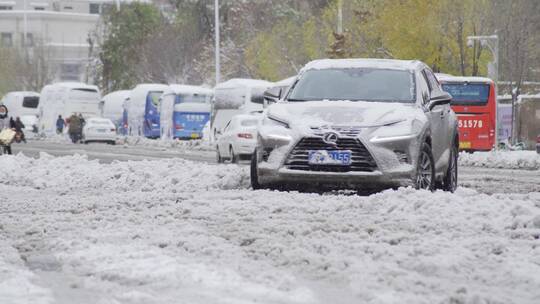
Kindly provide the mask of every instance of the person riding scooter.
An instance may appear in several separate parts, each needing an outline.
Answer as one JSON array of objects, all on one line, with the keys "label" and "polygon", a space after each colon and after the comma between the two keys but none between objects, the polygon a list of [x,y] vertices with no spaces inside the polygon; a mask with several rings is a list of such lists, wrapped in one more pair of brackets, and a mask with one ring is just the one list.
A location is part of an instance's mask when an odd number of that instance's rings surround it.
[{"label": "person riding scooter", "polygon": [[23,129],[24,131],[25,126],[18,116],[16,119],[14,123],[14,128],[16,132],[16,134],[15,141],[19,143],[19,142],[24,141],[22,142],[26,143],[25,135]]}]

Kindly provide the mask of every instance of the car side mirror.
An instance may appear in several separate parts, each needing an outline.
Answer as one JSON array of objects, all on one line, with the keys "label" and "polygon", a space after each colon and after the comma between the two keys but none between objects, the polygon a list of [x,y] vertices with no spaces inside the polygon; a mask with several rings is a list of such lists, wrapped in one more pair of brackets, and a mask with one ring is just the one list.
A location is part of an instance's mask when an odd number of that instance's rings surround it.
[{"label": "car side mirror", "polygon": [[264,101],[265,102],[264,104],[266,105],[277,102],[281,97],[283,89],[280,87],[274,87],[265,91],[263,95]]},{"label": "car side mirror", "polygon": [[428,104],[428,109],[431,111],[433,108],[437,106],[446,104],[450,104],[452,97],[449,93],[443,91],[442,93],[432,96]]}]

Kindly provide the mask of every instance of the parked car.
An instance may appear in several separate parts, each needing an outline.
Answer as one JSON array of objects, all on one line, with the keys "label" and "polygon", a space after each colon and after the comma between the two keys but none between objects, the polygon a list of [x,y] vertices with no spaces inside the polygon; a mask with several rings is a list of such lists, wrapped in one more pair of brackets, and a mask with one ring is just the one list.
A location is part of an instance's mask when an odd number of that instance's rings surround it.
[{"label": "parked car", "polygon": [[256,131],[260,119],[260,115],[236,115],[229,121],[222,132],[218,132],[218,137],[216,147],[217,162],[220,163],[227,159],[234,163],[239,162],[237,160],[250,159],[255,149],[256,141]]},{"label": "parked car", "polygon": [[539,153],[540,155],[540,134],[539,134],[536,139],[536,149],[537,153]]},{"label": "parked car", "polygon": [[86,120],[85,124],[83,128],[83,138],[82,142],[86,144],[90,142],[105,142],[114,145],[116,142],[116,128],[114,124],[111,120],[107,118],[102,118],[94,117]]},{"label": "parked car", "polygon": [[[457,165],[459,141],[456,116],[450,107],[451,96],[444,91],[428,66],[422,62],[380,59],[315,60],[303,68],[289,91],[282,99],[268,107],[264,114],[258,131],[256,149],[251,161],[251,184],[254,189],[280,187],[303,187],[308,186],[365,189],[411,185],[418,189],[432,190],[436,188],[453,191],[457,188]],[[265,94],[270,98],[275,98],[276,94],[270,89]]]}]

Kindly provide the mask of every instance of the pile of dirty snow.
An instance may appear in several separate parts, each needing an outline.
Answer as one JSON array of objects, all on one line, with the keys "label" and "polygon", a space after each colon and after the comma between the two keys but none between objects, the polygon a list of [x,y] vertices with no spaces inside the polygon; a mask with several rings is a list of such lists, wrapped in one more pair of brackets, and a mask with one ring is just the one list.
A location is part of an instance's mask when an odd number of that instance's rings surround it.
[{"label": "pile of dirty snow", "polygon": [[463,166],[468,166],[492,168],[507,169],[519,169],[536,170],[540,169],[540,155],[534,151],[490,151],[488,152],[477,152],[471,153],[461,152],[459,156],[459,164]]},{"label": "pile of dirty snow", "polygon": [[168,148],[181,150],[202,151],[213,151],[215,150],[214,146],[209,141],[203,140],[190,140],[168,139],[150,139],[142,137],[138,137],[128,136],[129,137],[124,137],[119,140],[120,143],[126,144],[129,146],[159,147],[164,148]]},{"label": "pile of dirty snow", "polygon": [[[318,194],[248,189],[248,168],[231,165],[212,165],[179,160],[163,160],[101,164],[81,156],[54,158],[43,153],[38,160],[20,156],[0,156],[0,213],[2,217],[0,252],[0,280],[6,277],[23,283],[33,277],[28,293],[21,296],[10,288],[16,284],[0,285],[0,303],[36,303],[34,295],[53,295],[55,304],[61,298],[77,303],[86,303],[90,294],[94,303],[332,303],[400,303],[502,303],[537,304],[540,296],[540,193],[486,195],[467,188],[459,188],[457,193],[417,191],[406,187],[367,196],[348,195],[341,193]],[[47,276],[35,269],[45,269]]]}]

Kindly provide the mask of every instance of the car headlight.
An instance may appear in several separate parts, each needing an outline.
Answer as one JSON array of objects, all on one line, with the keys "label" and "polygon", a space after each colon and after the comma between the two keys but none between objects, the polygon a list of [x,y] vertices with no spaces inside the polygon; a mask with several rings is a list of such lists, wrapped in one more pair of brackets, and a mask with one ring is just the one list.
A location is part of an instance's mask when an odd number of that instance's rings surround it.
[{"label": "car headlight", "polygon": [[284,127],[288,129],[290,128],[289,124],[284,120],[277,118],[273,116],[268,115],[264,117],[262,124],[266,126],[279,126]]},{"label": "car headlight", "polygon": [[375,143],[391,142],[398,141],[409,140],[416,137],[419,134],[413,128],[410,120],[404,119],[397,119],[383,124],[372,134],[374,135],[370,140],[370,142]]}]

